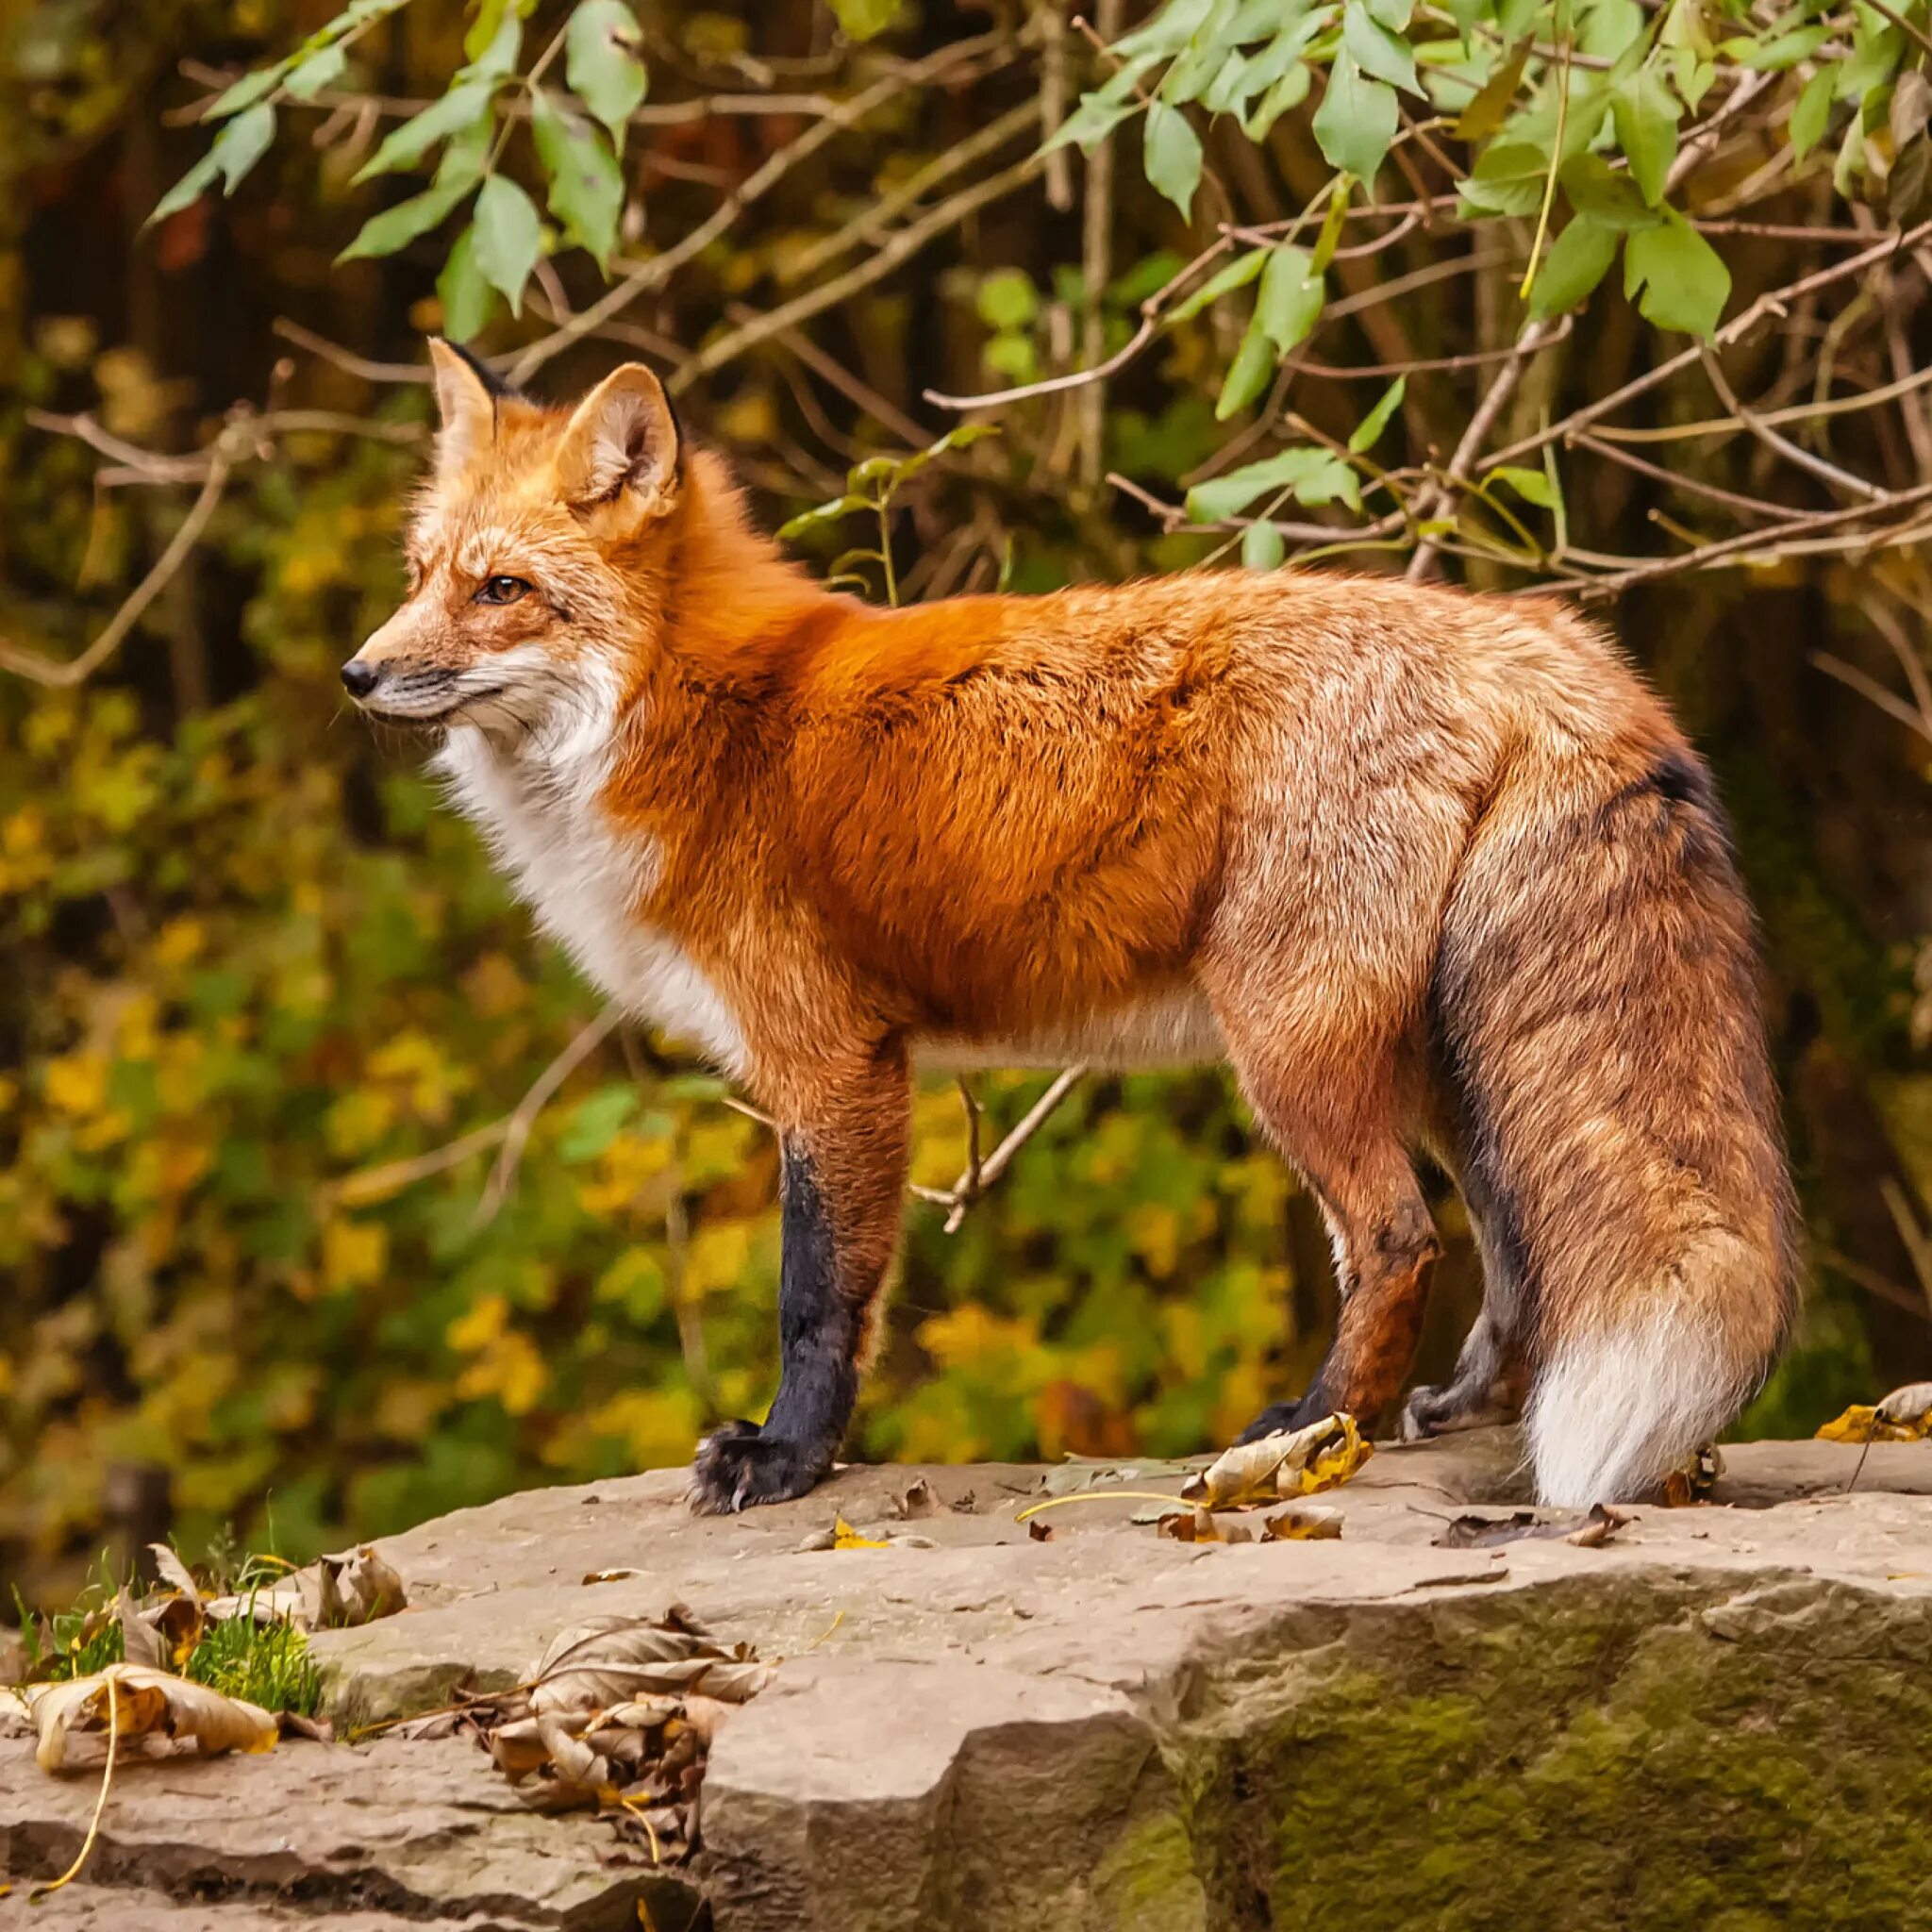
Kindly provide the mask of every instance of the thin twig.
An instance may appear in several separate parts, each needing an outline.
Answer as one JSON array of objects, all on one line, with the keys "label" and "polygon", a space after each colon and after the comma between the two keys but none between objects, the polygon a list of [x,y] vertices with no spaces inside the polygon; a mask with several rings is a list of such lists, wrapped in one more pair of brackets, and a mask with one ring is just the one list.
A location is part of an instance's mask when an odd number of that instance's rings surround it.
[{"label": "thin twig", "polygon": [[623,1017],[612,1005],[585,1025],[545,1068],[506,1122],[501,1150],[475,1210],[473,1224],[479,1228],[489,1225],[498,1214],[513,1185],[523,1151],[538,1117],[560,1086],[615,1030]]}]

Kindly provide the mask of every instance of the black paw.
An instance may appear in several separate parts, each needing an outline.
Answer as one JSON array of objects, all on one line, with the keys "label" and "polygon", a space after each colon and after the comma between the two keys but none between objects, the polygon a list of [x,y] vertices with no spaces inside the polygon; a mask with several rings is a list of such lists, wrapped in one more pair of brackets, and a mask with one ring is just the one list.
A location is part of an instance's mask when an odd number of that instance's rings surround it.
[{"label": "black paw", "polygon": [[1331,1411],[1326,1405],[1312,1395],[1291,1402],[1276,1403],[1266,1408],[1237,1439],[1240,1444],[1260,1440],[1276,1433],[1298,1429],[1321,1419]]},{"label": "black paw", "polygon": [[795,1443],[763,1436],[756,1425],[742,1420],[724,1423],[697,1444],[688,1497],[694,1514],[733,1513],[750,1506],[789,1500],[808,1492],[825,1472],[828,1460]]}]

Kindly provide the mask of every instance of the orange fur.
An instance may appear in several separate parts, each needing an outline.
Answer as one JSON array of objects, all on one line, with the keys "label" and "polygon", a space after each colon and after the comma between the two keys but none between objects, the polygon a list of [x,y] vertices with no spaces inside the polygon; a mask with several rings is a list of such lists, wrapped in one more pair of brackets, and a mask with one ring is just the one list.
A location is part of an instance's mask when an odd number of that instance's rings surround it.
[{"label": "orange fur", "polygon": [[[1660,1400],[1631,1389],[1627,1443],[1564,1460],[1574,1483],[1652,1480],[1686,1432],[1733,1409],[1778,1341],[1790,1300],[1790,1204],[1751,982],[1750,926],[1699,766],[1665,711],[1598,633],[1556,604],[1323,575],[1231,573],[883,611],[819,589],[754,530],[721,462],[684,445],[654,378],[624,369],[571,413],[489,394],[467,366],[439,351],[444,439],[411,539],[412,596],[359,654],[372,710],[446,724],[445,766],[545,919],[616,998],[695,1034],[776,1117],[800,1162],[798,1192],[829,1225],[841,1349],[856,1348],[897,1232],[908,1060],[924,1053],[1024,1061],[1229,1058],[1265,1124],[1323,1198],[1344,1277],[1341,1336],[1310,1400],[1380,1409],[1405,1374],[1436,1243],[1411,1162],[1424,1149],[1457,1173],[1483,1224],[1491,1300],[1455,1389],[1411,1407],[1411,1421],[1441,1424],[1539,1374],[1607,1391],[1667,1327],[1701,1394]],[[748,1476],[743,1437],[716,1507],[791,1490]],[[505,575],[533,587],[508,605],[477,605],[477,584]],[[1591,989],[1590,1010],[1564,997],[1567,974]],[[1617,1274],[1570,1267],[1570,1242]]]}]

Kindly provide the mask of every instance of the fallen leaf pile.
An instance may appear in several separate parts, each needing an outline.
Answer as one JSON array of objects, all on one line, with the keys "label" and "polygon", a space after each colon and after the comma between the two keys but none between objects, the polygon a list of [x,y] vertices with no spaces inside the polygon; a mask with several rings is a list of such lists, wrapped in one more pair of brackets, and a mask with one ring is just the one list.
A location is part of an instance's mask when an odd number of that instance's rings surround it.
[{"label": "fallen leaf pile", "polygon": [[1242,1507],[1307,1496],[1348,1481],[1373,1455],[1372,1445],[1361,1438],[1354,1417],[1336,1413],[1298,1430],[1281,1432],[1230,1448],[1181,1489],[1183,1500],[1208,1510]]},{"label": "fallen leaf pile", "polygon": [[682,1607],[674,1605],[660,1620],[612,1615],[587,1620],[561,1632],[530,1669],[519,1690],[394,1726],[392,1736],[425,1738],[469,1732],[484,1746],[526,1804],[544,1812],[593,1807],[608,1812],[626,1835],[648,1847],[653,1864],[680,1863],[698,1845],[697,1799],[708,1748],[731,1711],[769,1684],[774,1672],[744,1644],[726,1647]]},{"label": "fallen leaf pile", "polygon": [[1875,1405],[1855,1405],[1816,1431],[1816,1440],[1860,1442],[1922,1441],[1932,1434],[1932,1382],[1922,1382],[1896,1389]]}]

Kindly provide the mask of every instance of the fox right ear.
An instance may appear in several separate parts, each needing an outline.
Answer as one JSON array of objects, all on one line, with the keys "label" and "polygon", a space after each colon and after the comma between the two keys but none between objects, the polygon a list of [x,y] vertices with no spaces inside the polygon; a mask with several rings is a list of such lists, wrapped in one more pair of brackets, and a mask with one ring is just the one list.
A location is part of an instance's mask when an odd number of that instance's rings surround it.
[{"label": "fox right ear", "polygon": [[474,361],[445,340],[433,336],[429,341],[434,389],[441,414],[441,426],[435,445],[439,477],[447,478],[459,471],[477,449],[488,445],[493,433],[497,396]]},{"label": "fox right ear", "polygon": [[680,459],[678,425],[661,382],[648,368],[631,362],[616,370],[580,402],[564,432],[558,458],[558,484],[565,500],[580,509],[625,502],[635,513],[655,514],[669,507],[677,480]]}]

